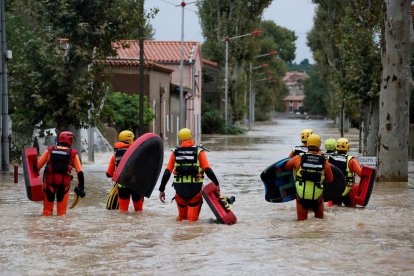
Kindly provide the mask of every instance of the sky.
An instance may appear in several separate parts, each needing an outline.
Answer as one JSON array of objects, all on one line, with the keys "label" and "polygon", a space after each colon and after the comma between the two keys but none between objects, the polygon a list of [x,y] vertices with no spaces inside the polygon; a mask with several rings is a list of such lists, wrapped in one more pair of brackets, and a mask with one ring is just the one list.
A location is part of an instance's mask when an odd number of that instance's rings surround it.
[{"label": "sky", "polygon": [[[298,38],[296,42],[296,57],[295,62],[298,63],[306,58],[313,64],[312,54],[306,43],[306,33],[310,31],[313,25],[313,19],[315,10],[315,6],[311,0],[274,0],[270,6],[265,11],[263,15],[263,20],[272,20],[278,25],[294,31]],[[180,6],[181,0],[147,0],[145,3],[145,10],[155,7],[159,8],[159,11],[155,18],[150,21],[155,31],[155,40],[177,41],[181,40],[182,7]],[[197,13],[197,8],[193,1],[183,1],[187,3],[184,12],[184,41],[204,41]]]}]

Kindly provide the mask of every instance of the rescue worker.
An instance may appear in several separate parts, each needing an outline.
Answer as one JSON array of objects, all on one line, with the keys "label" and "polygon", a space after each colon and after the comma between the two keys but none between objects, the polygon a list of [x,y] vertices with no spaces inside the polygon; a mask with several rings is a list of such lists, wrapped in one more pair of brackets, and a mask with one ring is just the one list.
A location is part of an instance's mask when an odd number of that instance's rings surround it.
[{"label": "rescue worker", "polygon": [[326,152],[324,153],[327,155],[335,155],[336,153],[336,148],[337,142],[335,138],[329,138],[327,139],[326,139],[324,144]]},{"label": "rescue worker", "polygon": [[[130,146],[134,141],[135,136],[130,130],[125,130],[119,133],[118,139],[119,141],[115,143],[114,148],[115,153],[111,158],[106,173],[107,177],[112,177],[114,173],[125,153]],[[144,197],[136,192],[126,187],[120,183],[117,183],[118,189],[118,194],[119,212],[123,213],[128,212],[130,198],[132,198],[133,205],[135,211],[143,211]]]},{"label": "rescue worker", "polygon": [[57,205],[57,215],[62,216],[66,215],[68,199],[69,199],[69,191],[72,179],[73,179],[72,172],[73,167],[77,173],[78,183],[74,190],[75,193],[82,198],[85,196],[84,187],[84,176],[79,157],[76,150],[71,148],[74,140],[74,134],[68,131],[59,132],[57,144],[56,146],[49,146],[44,152],[37,163],[36,170],[39,170],[46,164],[43,177],[43,189],[45,193],[43,201],[43,216],[51,216],[53,213],[54,202],[56,197]]},{"label": "rescue worker", "polygon": [[307,143],[308,137],[314,132],[310,129],[303,129],[300,135],[302,145],[294,147],[289,155],[289,158],[291,158],[302,153],[303,153],[307,152],[308,148],[307,147]]},{"label": "rescue worker", "polygon": [[173,185],[176,192],[175,199],[177,205],[178,211],[177,221],[187,220],[190,222],[197,222],[203,201],[201,192],[203,184],[204,171],[208,177],[218,188],[217,192],[220,193],[219,184],[215,174],[211,168],[204,150],[201,146],[196,146],[191,132],[189,128],[183,128],[178,133],[178,138],[181,144],[171,154],[166,168],[163,175],[159,189],[160,192],[159,197],[161,202],[165,203],[165,187],[172,173],[174,176]]},{"label": "rescue worker", "polygon": [[308,211],[311,210],[314,212],[316,218],[322,219],[324,215],[323,192],[323,187],[325,184],[333,181],[333,175],[329,164],[324,155],[320,153],[320,147],[321,143],[319,135],[313,134],[307,138],[307,145],[308,151],[300,155],[297,155],[287,162],[284,166],[285,169],[295,169],[296,171],[295,181],[296,191],[296,201],[297,217],[298,221],[306,220],[308,216]]},{"label": "rescue worker", "polygon": [[350,192],[355,182],[355,174],[361,177],[362,170],[356,158],[352,156],[347,154],[349,150],[349,140],[345,138],[341,138],[337,140],[336,150],[337,154],[329,157],[329,162],[339,168],[343,173],[346,179],[346,187],[342,195],[342,202],[345,206],[352,207],[351,201],[349,196],[349,192]]}]

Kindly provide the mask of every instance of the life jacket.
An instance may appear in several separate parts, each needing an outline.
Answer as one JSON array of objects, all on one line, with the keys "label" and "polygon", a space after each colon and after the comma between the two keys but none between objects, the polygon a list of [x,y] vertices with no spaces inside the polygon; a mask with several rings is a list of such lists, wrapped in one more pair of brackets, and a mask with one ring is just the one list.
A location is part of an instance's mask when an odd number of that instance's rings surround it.
[{"label": "life jacket", "polygon": [[44,181],[46,185],[45,189],[49,189],[53,193],[62,188],[63,186],[65,193],[69,190],[71,182],[73,177],[71,173],[73,161],[77,153],[77,151],[73,149],[69,148],[53,146],[49,146],[47,150],[49,151],[50,155],[46,167],[44,171]]},{"label": "life jacket", "polygon": [[307,153],[308,149],[306,146],[300,145],[302,146],[295,146],[292,151],[294,152],[293,156],[299,155],[305,153]]},{"label": "life jacket", "polygon": [[313,200],[319,199],[323,192],[323,182],[325,178],[324,171],[325,162],[326,160],[324,155],[307,153],[301,154],[301,164],[299,168],[296,173],[296,179],[295,183],[297,194],[300,199]]},{"label": "life jacket", "polygon": [[115,169],[117,168],[123,156],[127,150],[129,148],[130,144],[123,143],[121,142],[117,142],[115,145],[114,152],[115,150]]},{"label": "life jacket", "polygon": [[[115,170],[116,170],[123,157],[130,145],[130,144],[125,143],[121,142],[117,142],[114,146],[115,162]],[[119,183],[118,182],[118,187],[123,188],[125,188],[125,186]]]},{"label": "life jacket", "polygon": [[184,198],[190,198],[194,196],[199,193],[202,187],[203,181],[203,172],[198,158],[199,154],[203,149],[202,147],[194,146],[190,147],[179,147],[174,149],[175,162],[174,167],[174,179],[173,184],[175,189],[177,193]]},{"label": "life jacket", "polygon": [[329,162],[339,168],[343,173],[346,179],[347,186],[351,187],[354,185],[355,181],[355,175],[349,169],[349,161],[355,157],[348,155],[341,154],[337,154],[335,155],[331,155],[329,158]]}]

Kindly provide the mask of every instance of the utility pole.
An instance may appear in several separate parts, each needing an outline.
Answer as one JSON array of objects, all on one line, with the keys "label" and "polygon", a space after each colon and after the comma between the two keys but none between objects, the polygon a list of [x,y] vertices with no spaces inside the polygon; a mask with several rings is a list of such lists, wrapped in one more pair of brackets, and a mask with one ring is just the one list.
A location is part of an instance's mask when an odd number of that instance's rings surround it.
[{"label": "utility pole", "polygon": [[182,9],[181,31],[180,55],[180,83],[179,104],[179,128],[181,129],[185,127],[185,109],[186,109],[184,101],[183,81],[184,53],[184,9],[186,5],[186,4],[183,0],[180,5],[181,5]]},{"label": "utility pole", "polygon": [[140,136],[144,134],[144,84],[145,80],[144,75],[144,39],[145,39],[144,35],[145,21],[144,23],[145,18],[144,9],[144,0],[140,0],[140,13],[141,17],[139,29],[139,131],[138,136]]},{"label": "utility pole", "polygon": [[9,126],[8,97],[7,74],[7,55],[6,40],[5,17],[5,0],[1,0],[0,14],[0,18],[1,22],[0,31],[1,32],[0,37],[0,71],[0,83],[2,103],[1,114],[2,123],[1,136],[1,167],[2,171],[9,171]]}]

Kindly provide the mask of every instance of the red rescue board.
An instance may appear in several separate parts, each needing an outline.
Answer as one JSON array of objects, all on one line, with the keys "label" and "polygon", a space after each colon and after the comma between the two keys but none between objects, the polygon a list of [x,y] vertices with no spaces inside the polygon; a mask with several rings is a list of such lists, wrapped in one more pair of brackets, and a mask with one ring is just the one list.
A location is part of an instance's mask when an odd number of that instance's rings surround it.
[{"label": "red rescue board", "polygon": [[216,185],[212,182],[208,183],[203,189],[202,193],[203,197],[206,201],[219,222],[225,224],[229,225],[234,224],[238,221],[236,217],[232,211],[225,208],[223,206],[220,202],[220,198],[217,194],[217,189]]},{"label": "red rescue board", "polygon": [[377,169],[366,166],[362,166],[362,170],[361,177],[359,185],[354,185],[351,190],[350,193],[351,202],[353,206],[358,205],[365,207],[368,203],[375,183],[376,175],[376,170]]},{"label": "red rescue board", "polygon": [[26,190],[28,199],[32,201],[43,201],[43,190],[42,179],[38,171],[33,170],[36,164],[37,166],[37,156],[38,156],[36,148],[24,148],[22,156],[22,160],[24,176]]}]

